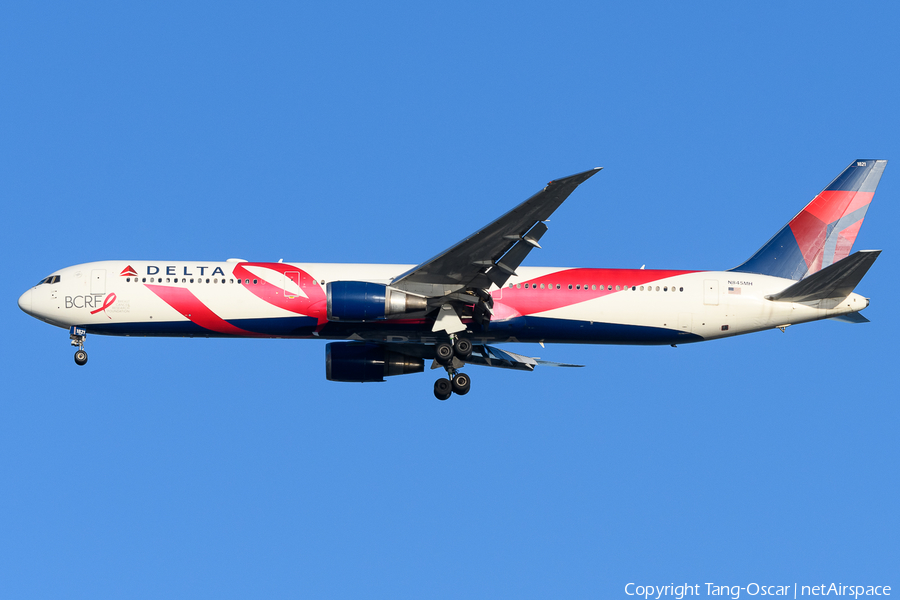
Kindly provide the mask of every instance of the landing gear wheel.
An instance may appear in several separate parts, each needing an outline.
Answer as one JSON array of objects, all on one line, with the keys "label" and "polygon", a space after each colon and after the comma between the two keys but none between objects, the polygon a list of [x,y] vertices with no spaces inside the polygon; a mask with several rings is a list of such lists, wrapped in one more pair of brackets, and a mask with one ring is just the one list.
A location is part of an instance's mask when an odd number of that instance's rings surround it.
[{"label": "landing gear wheel", "polygon": [[468,339],[462,338],[458,338],[454,345],[454,350],[457,357],[464,361],[468,359],[471,355],[473,350],[473,345]]},{"label": "landing gear wheel", "polygon": [[453,378],[451,383],[453,392],[459,395],[464,395],[469,392],[471,384],[471,380],[467,374],[459,372]]},{"label": "landing gear wheel", "polygon": [[437,380],[434,385],[434,394],[437,399],[443,401],[449,398],[452,392],[452,385],[450,380],[442,378]]},{"label": "landing gear wheel", "polygon": [[454,352],[453,347],[447,343],[439,343],[435,349],[435,358],[439,364],[448,365],[452,360]]},{"label": "landing gear wheel", "polygon": [[75,352],[74,359],[77,365],[82,366],[86,364],[88,360],[88,356],[86,352],[81,349]]}]

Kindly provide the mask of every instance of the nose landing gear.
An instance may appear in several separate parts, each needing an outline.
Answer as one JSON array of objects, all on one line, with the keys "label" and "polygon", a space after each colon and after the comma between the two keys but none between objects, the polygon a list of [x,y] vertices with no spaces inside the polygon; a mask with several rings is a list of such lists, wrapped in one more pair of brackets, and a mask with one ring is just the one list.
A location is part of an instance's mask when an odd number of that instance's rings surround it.
[{"label": "nose landing gear", "polygon": [[82,366],[86,364],[88,360],[88,356],[84,348],[84,344],[86,337],[86,332],[84,329],[73,326],[70,329],[70,338],[72,346],[77,346],[79,349],[75,352],[74,359],[77,365]]},{"label": "nose landing gear", "polygon": [[437,345],[435,349],[437,363],[444,367],[447,372],[448,378],[441,378],[436,381],[434,387],[434,394],[437,399],[442,401],[447,400],[454,392],[458,395],[465,395],[470,391],[471,383],[470,377],[457,369],[463,367],[463,362],[471,356],[473,349],[472,343],[468,340],[463,338],[457,338],[452,345],[445,342]]}]

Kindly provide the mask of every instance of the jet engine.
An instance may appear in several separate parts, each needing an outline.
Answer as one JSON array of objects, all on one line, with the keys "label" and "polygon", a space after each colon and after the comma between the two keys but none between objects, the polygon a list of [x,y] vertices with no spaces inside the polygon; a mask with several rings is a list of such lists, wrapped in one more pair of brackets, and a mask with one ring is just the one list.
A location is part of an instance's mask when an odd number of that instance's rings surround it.
[{"label": "jet engine", "polygon": [[424,370],[424,359],[405,355],[388,349],[385,345],[363,342],[334,342],[326,345],[326,378],[331,381],[356,382],[384,382],[384,377],[421,372]]},{"label": "jet engine", "polygon": [[360,322],[393,318],[410,313],[425,311],[427,307],[427,299],[409,294],[382,284],[354,281],[336,281],[328,283],[326,287],[327,303],[327,318],[331,321],[339,321]]}]

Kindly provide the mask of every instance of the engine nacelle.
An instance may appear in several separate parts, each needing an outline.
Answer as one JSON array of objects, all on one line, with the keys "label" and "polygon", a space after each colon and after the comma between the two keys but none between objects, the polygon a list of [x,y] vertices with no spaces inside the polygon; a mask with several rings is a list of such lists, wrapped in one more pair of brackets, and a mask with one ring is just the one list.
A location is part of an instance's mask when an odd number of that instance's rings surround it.
[{"label": "engine nacelle", "polygon": [[384,377],[420,372],[424,371],[424,359],[409,356],[389,350],[384,345],[362,342],[334,342],[326,345],[326,378],[330,381],[355,382],[382,382]]},{"label": "engine nacelle", "polygon": [[341,321],[360,322],[392,318],[409,313],[427,310],[427,299],[409,294],[382,284],[354,281],[336,281],[326,284],[327,308],[327,318],[331,321]]}]

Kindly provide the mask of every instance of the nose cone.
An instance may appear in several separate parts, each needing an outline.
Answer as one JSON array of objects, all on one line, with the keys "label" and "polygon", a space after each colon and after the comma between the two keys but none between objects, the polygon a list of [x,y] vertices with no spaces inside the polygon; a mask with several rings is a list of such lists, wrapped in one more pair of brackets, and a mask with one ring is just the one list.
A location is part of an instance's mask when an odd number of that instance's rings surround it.
[{"label": "nose cone", "polygon": [[22,294],[18,300],[18,304],[19,308],[25,312],[30,315],[32,314],[32,303],[33,289],[30,289],[23,294]]}]

